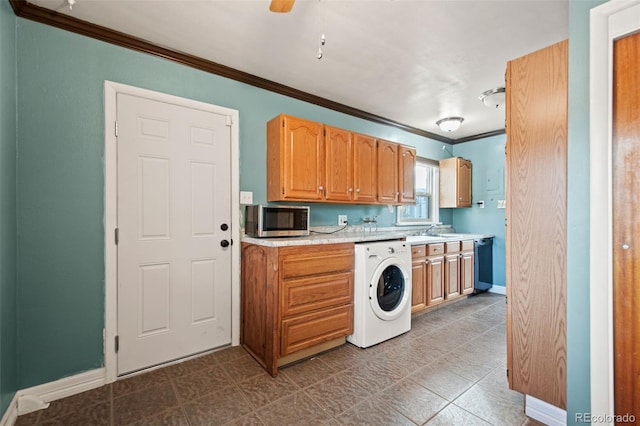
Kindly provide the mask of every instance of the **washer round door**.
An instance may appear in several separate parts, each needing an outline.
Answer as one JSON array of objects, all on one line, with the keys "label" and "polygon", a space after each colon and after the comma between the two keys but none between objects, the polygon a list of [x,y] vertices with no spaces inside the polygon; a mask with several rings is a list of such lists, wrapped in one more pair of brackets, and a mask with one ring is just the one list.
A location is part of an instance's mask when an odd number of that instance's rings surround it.
[{"label": "washer round door", "polygon": [[410,282],[408,282],[406,274],[399,265],[398,260],[393,258],[387,258],[376,269],[372,277],[369,288],[369,298],[371,307],[378,318],[389,321],[398,318],[406,310],[411,298],[410,289]]}]

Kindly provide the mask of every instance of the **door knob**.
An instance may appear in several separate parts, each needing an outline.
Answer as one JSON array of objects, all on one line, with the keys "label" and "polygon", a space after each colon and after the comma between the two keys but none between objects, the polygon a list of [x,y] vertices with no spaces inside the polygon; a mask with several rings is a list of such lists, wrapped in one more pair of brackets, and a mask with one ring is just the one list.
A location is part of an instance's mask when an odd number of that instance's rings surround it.
[{"label": "door knob", "polygon": [[225,223],[223,223],[220,227],[222,231],[227,231],[229,228],[229,226]]},{"label": "door knob", "polygon": [[220,245],[224,248],[228,247],[230,244],[231,243],[227,240],[222,240],[220,243]]}]

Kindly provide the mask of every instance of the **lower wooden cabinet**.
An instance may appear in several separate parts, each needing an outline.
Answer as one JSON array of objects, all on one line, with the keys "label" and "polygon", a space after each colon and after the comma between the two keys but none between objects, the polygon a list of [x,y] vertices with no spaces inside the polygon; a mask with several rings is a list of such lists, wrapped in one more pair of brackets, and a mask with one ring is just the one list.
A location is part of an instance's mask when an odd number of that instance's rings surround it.
[{"label": "lower wooden cabinet", "polygon": [[353,330],[353,277],[354,243],[306,246],[272,247],[242,243],[242,268],[241,287],[242,297],[241,344],[272,376],[277,375],[277,367],[343,343],[345,339]]},{"label": "lower wooden cabinet", "polygon": [[435,306],[445,301],[450,300],[472,293],[474,289],[474,261],[473,240],[459,241],[412,246],[412,313],[418,312],[430,307]]}]

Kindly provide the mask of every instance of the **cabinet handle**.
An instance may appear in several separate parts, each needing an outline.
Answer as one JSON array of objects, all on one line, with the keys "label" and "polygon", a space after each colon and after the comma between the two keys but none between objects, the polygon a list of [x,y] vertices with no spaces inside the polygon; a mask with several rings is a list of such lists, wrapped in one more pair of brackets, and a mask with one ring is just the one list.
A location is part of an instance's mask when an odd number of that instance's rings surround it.
[{"label": "cabinet handle", "polygon": [[318,190],[319,189],[321,191],[325,190],[324,189],[324,187],[323,186],[319,186]]},{"label": "cabinet handle", "polygon": [[349,188],[348,191],[349,192],[353,192],[353,188]]},{"label": "cabinet handle", "polygon": [[360,192],[360,188],[356,188],[356,192],[359,193]]}]

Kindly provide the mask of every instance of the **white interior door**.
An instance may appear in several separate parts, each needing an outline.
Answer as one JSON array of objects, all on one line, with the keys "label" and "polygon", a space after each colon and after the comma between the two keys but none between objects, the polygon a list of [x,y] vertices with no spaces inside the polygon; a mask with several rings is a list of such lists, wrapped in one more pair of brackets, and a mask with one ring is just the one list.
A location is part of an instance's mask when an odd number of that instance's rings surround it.
[{"label": "white interior door", "polygon": [[159,364],[231,343],[231,249],[224,242],[231,240],[231,225],[230,174],[231,118],[225,115],[124,94],[117,94],[117,221],[119,240],[117,248],[118,312],[117,316],[119,341],[117,369],[119,375]]}]

